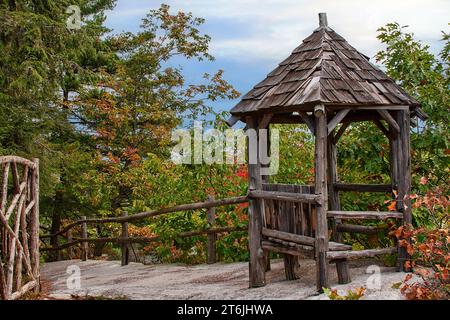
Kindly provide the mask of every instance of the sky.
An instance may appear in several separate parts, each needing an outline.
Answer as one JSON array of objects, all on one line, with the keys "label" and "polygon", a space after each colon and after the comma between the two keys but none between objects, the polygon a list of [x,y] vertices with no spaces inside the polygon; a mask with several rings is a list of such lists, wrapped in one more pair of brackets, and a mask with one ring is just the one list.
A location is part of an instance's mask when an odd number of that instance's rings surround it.
[{"label": "sky", "polygon": [[[309,35],[318,27],[318,12],[326,12],[328,17],[328,25],[347,40],[354,47],[371,58],[375,64],[374,54],[384,48],[376,38],[378,28],[390,22],[395,22],[409,26],[408,30],[415,33],[416,38],[429,45],[434,54],[442,48],[441,31],[450,32],[450,0],[444,0],[315,0],[311,1],[301,0],[167,0],[163,2],[170,5],[173,12],[181,10],[206,19],[205,24],[199,29],[211,37],[210,51],[216,60],[212,62],[203,63],[189,62],[182,65],[188,80],[206,72],[212,73],[220,68],[225,71],[224,78],[240,92],[244,94],[259,82],[285,58]],[[142,18],[152,9],[158,8],[162,2],[153,0],[118,0],[115,8],[107,14],[106,25],[116,33],[126,31],[137,32]],[[238,101],[219,101],[213,105],[218,110],[230,110]]]}]

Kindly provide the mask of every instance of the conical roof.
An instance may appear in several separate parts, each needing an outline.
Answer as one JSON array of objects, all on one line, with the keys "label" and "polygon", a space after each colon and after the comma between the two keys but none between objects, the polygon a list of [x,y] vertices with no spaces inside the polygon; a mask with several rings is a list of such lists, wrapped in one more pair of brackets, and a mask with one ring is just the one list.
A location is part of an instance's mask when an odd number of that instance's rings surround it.
[{"label": "conical roof", "polygon": [[418,102],[411,97],[389,77],[373,64],[369,62],[369,58],[355,49],[342,37],[326,25],[326,16],[322,15],[321,26],[305,39],[302,44],[295,49],[290,56],[286,59],[261,82],[245,95],[242,99],[230,112],[235,116],[242,116],[248,113],[259,112],[278,112],[301,110],[307,110],[313,105],[319,104],[354,107],[408,105],[414,110],[419,106]]}]

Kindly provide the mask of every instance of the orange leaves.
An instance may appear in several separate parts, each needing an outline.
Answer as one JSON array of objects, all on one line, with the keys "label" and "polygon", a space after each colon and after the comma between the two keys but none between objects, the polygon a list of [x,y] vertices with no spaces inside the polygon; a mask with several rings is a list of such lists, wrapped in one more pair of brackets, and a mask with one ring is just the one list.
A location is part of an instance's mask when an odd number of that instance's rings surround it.
[{"label": "orange leaves", "polygon": [[421,177],[420,182],[418,182],[422,185],[426,185],[428,183],[428,179],[425,177]]},{"label": "orange leaves", "polygon": [[396,211],[396,201],[391,201],[390,205],[388,206],[388,210],[391,211]]}]

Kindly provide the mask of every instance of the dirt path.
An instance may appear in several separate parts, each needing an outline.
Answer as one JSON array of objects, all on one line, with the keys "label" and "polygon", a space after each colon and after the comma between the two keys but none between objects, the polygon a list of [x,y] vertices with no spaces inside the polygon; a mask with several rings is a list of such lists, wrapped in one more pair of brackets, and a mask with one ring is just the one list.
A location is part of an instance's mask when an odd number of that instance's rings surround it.
[{"label": "dirt path", "polygon": [[[288,281],[284,280],[283,262],[279,260],[272,262],[272,271],[267,273],[267,286],[260,288],[248,289],[248,263],[236,263],[189,266],[172,264],[168,265],[146,265],[135,263],[122,267],[118,261],[86,261],[72,260],[44,264],[41,271],[42,279],[49,284],[49,297],[59,299],[70,299],[71,295],[86,296],[99,296],[111,298],[124,297],[131,299],[326,299],[325,295],[317,295],[315,288],[315,270],[314,261],[308,260],[303,261],[300,269],[301,279],[294,281]],[[397,273],[391,268],[381,267],[381,290],[367,289],[364,299],[403,299],[398,289],[393,289],[392,285],[401,281],[406,274]],[[351,288],[366,286],[366,282],[371,274],[366,273],[368,267],[357,267],[351,269],[352,283],[345,285],[337,285],[335,268],[330,268],[331,286],[343,292]],[[67,282],[70,275],[67,271],[70,265],[73,271],[79,267],[81,277],[80,288],[68,289]]]}]

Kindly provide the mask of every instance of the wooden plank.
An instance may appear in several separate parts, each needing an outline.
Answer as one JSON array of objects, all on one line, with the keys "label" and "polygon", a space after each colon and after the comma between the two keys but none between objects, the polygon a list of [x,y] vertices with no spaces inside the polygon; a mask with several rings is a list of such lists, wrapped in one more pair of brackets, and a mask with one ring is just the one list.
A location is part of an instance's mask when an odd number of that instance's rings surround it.
[{"label": "wooden plank", "polygon": [[404,215],[400,212],[389,212],[369,211],[328,211],[328,217],[338,219],[371,219],[384,220],[389,218],[402,219]]},{"label": "wooden plank", "polygon": [[326,176],[326,163],[327,159],[326,155],[327,151],[327,124],[325,108],[322,104],[315,107],[314,113],[316,122],[315,143],[315,194],[322,196],[322,204],[316,206],[317,227],[316,232],[316,264],[317,290],[321,292],[328,287],[328,262],[326,257],[326,253],[328,250],[328,226],[327,221],[328,199]]},{"label": "wooden plank", "polygon": [[337,231],[340,232],[356,233],[369,234],[376,234],[382,230],[387,228],[385,227],[364,226],[363,225],[343,224],[339,224],[337,227]]},{"label": "wooden plank", "polygon": [[249,192],[249,198],[256,198],[273,200],[291,202],[307,203],[311,203],[315,204],[320,203],[321,197],[317,195],[311,194],[304,194],[288,192],[274,191],[268,191],[257,190]]},{"label": "wooden plank", "polygon": [[[216,258],[217,254],[216,247],[217,238],[217,234],[213,233],[211,233],[207,235],[207,262],[208,264],[212,264],[216,263]],[[215,223],[216,215],[216,209],[213,207],[207,210],[207,220],[210,228],[214,227]],[[214,201],[214,197],[215,196],[212,195],[208,196],[208,201]]]},{"label": "wooden plank", "polygon": [[315,240],[314,238],[281,231],[266,228],[262,228],[262,235],[268,237],[275,238],[286,241],[293,242],[298,244],[310,246],[314,246],[315,244]]},{"label": "wooden plank", "polygon": [[334,186],[338,191],[346,191],[367,192],[374,192],[387,193],[391,193],[392,191],[392,185],[390,184],[359,184],[339,183],[335,183]]},{"label": "wooden plank", "polygon": [[400,128],[398,124],[395,120],[390,114],[387,110],[377,110],[378,112],[394,131],[397,134],[401,133],[400,132]]},{"label": "wooden plank", "polygon": [[333,131],[336,127],[346,116],[350,111],[350,109],[341,109],[343,110],[339,110],[335,116],[328,122],[327,127],[328,131],[328,135],[333,132]]},{"label": "wooden plank", "polygon": [[36,168],[36,164],[34,161],[34,159],[30,161],[30,160],[17,156],[0,156],[0,164],[13,163],[20,164],[29,167],[30,169],[34,169]]},{"label": "wooden plank", "polygon": [[[265,274],[265,269],[264,252],[261,244],[262,230],[263,202],[261,199],[250,199],[248,211],[249,219],[249,248],[250,254],[249,269],[250,287],[260,287],[266,285]],[[257,164],[248,163],[249,191],[260,190],[262,189],[262,178],[260,172],[260,165],[259,158],[256,154]],[[254,155],[250,155],[251,150],[256,150],[258,153],[258,141],[249,141],[248,149],[249,155],[248,159],[252,159]],[[251,117],[246,117],[246,122],[250,130],[251,129],[256,129],[257,127],[256,119]],[[256,143],[256,146],[250,147],[250,142]]]},{"label": "wooden plank", "polygon": [[314,257],[314,249],[311,247],[303,247],[299,245],[291,247],[289,246],[285,246],[281,244],[272,241],[264,240],[262,242],[262,247],[264,250],[268,250],[274,252],[284,254],[296,256],[300,256],[306,258],[313,259]]},{"label": "wooden plank", "polygon": [[350,260],[354,259],[374,257],[379,255],[392,254],[398,251],[397,250],[396,246],[391,248],[374,249],[360,250],[338,251],[331,251],[327,252],[327,258],[331,260],[340,259],[346,259]]}]

